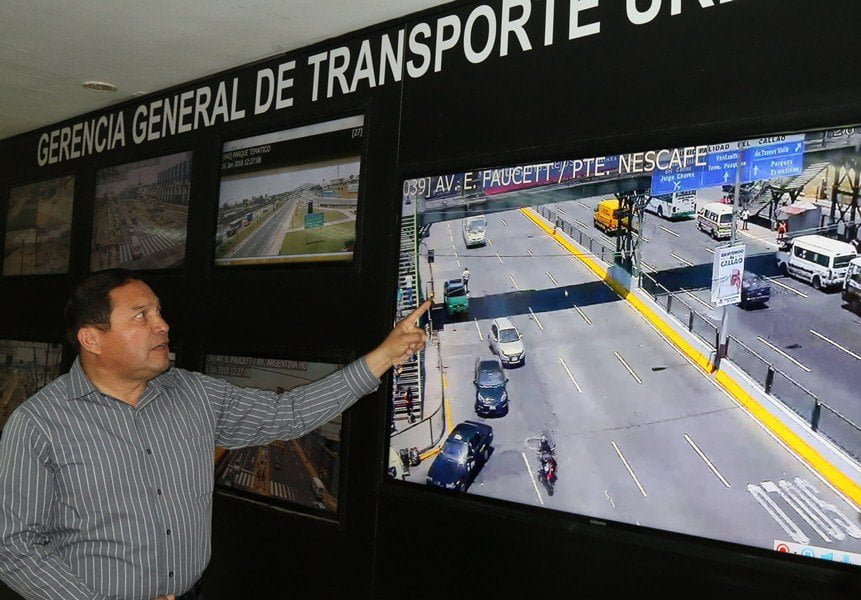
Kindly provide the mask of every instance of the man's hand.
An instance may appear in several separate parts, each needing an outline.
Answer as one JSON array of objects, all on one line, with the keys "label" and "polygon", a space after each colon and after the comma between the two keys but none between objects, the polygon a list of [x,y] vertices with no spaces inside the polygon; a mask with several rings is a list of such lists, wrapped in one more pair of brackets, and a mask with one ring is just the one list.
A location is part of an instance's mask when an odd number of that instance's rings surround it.
[{"label": "man's hand", "polygon": [[168,594],[170,595],[163,595],[156,598],[155,600],[175,600],[175,596],[172,594]]},{"label": "man's hand", "polygon": [[417,352],[424,348],[427,337],[423,329],[417,326],[416,321],[431,307],[431,299],[426,301],[396,325],[391,332],[379,346],[365,356],[365,360],[372,373],[379,378],[393,365],[400,364]]}]

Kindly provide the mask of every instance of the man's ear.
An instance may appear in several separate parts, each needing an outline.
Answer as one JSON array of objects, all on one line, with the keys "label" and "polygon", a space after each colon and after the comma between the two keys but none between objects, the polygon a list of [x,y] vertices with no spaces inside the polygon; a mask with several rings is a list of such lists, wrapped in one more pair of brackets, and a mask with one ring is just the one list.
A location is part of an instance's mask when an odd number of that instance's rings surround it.
[{"label": "man's ear", "polygon": [[100,343],[101,339],[100,335],[101,331],[97,328],[92,326],[85,326],[78,329],[77,338],[81,348],[86,351],[97,355],[101,353],[101,347]]}]

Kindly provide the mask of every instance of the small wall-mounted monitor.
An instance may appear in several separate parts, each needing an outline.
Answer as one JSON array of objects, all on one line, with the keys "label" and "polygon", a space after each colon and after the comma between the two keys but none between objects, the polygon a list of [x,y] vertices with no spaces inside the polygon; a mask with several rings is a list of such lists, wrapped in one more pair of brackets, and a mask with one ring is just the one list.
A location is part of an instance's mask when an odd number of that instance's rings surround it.
[{"label": "small wall-mounted monitor", "polygon": [[3,275],[55,274],[68,272],[75,176],[70,175],[49,180],[15,186],[10,189],[7,216],[3,268]]},{"label": "small wall-mounted monitor", "polygon": [[184,262],[192,168],[192,152],[184,152],[101,169],[97,172],[90,266],[91,271],[112,268],[121,268],[143,270],[177,268]]},{"label": "small wall-mounted monitor", "polygon": [[223,147],[215,243],[215,264],[225,266],[256,265],[310,262],[352,261],[356,241],[356,220],[361,194],[360,179],[364,116],[355,116],[227,142]]},{"label": "small wall-mounted monitor", "polygon": [[[215,482],[217,487],[237,493],[248,498],[270,502],[277,505],[301,507],[317,513],[334,516],[338,513],[341,465],[341,415],[330,421],[299,439],[276,441],[266,445],[229,450],[217,447],[215,461]],[[342,365],[270,358],[207,354],[205,373],[243,387],[250,387],[282,393],[299,386],[315,382],[336,371]]]}]

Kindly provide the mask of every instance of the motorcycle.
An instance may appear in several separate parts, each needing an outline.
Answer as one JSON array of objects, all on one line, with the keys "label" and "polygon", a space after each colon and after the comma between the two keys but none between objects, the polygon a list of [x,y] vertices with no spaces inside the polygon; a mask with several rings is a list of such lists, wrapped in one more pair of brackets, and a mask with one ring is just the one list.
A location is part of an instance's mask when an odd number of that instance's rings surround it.
[{"label": "motorcycle", "polygon": [[558,464],[554,456],[555,446],[546,436],[542,436],[538,451],[540,467],[539,472],[539,477],[541,481],[546,488],[549,496],[552,496],[554,492],[554,485],[556,481]]}]

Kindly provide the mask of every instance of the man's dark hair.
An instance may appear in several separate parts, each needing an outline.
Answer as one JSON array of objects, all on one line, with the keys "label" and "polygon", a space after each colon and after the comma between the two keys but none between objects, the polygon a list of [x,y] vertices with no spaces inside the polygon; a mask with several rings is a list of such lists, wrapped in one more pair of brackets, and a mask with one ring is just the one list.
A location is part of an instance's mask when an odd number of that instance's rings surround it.
[{"label": "man's dark hair", "polygon": [[110,298],[111,291],[128,283],[139,279],[132,271],[124,269],[109,269],[94,274],[88,277],[77,286],[72,293],[65,307],[64,315],[67,339],[76,353],[80,351],[80,347],[77,337],[78,332],[82,327],[95,326],[106,330],[110,328],[110,315],[113,307]]}]

